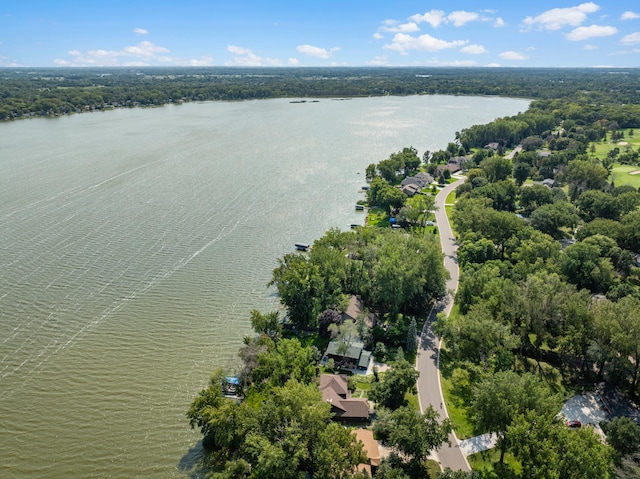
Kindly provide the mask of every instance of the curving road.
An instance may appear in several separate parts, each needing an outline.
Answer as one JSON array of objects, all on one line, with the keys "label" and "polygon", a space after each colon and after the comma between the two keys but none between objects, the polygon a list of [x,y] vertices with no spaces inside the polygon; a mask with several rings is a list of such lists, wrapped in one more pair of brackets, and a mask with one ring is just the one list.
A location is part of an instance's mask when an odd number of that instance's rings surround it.
[{"label": "curving road", "polygon": [[[442,311],[449,315],[453,305],[453,298],[458,286],[459,272],[456,253],[457,247],[446,213],[445,202],[449,193],[462,183],[465,179],[460,179],[443,188],[436,196],[436,222],[439,229],[442,250],[444,254],[444,264],[450,274],[450,278],[447,282],[448,295],[442,302],[434,306],[426,323],[421,333],[419,349],[416,362],[416,368],[420,373],[417,383],[418,395],[421,411],[431,406],[440,413],[441,418],[448,417],[442,394],[438,366],[440,339],[435,336],[432,330],[432,324],[435,320],[438,313]],[[459,447],[459,442],[453,431],[449,438],[452,446],[444,445],[434,454],[443,468],[449,467],[453,470],[459,470],[470,471],[471,469],[465,455]]]}]

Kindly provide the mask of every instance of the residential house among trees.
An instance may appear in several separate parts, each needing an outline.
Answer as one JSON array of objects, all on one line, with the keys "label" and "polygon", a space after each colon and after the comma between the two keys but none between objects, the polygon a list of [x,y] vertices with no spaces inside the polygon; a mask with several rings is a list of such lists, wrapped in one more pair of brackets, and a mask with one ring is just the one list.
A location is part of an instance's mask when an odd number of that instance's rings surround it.
[{"label": "residential house among trees", "polygon": [[400,185],[400,190],[408,196],[411,197],[420,192],[422,188],[424,188],[433,182],[433,178],[428,173],[424,172],[420,172],[414,176],[410,176],[403,179]]},{"label": "residential house among trees", "polygon": [[362,472],[366,471],[370,477],[374,477],[377,468],[380,464],[381,460],[380,452],[378,443],[374,438],[373,433],[371,430],[359,428],[354,430],[353,433],[356,437],[364,446],[364,451],[367,456],[367,463],[362,463],[358,465],[358,471]]},{"label": "residential house among trees", "polygon": [[339,364],[343,369],[354,369],[367,370],[372,359],[372,352],[364,350],[364,343],[359,341],[355,342],[348,346],[344,352],[340,350],[340,342],[337,340],[332,340],[328,346],[325,355],[327,359],[333,358],[335,364]]},{"label": "residential house among trees", "polygon": [[320,390],[324,401],[331,403],[331,411],[334,415],[335,419],[343,421],[367,421],[370,414],[368,400],[361,398],[351,398],[346,375],[321,374],[320,379]]}]

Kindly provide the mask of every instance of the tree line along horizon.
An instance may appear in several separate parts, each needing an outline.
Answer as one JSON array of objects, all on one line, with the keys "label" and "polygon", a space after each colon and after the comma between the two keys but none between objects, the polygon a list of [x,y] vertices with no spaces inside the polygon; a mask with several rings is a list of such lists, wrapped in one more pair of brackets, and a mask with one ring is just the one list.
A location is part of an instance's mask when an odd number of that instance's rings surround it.
[{"label": "tree line along horizon", "polygon": [[[421,160],[414,148],[406,148],[367,168],[369,206],[398,219],[404,230],[370,226],[352,231],[329,230],[307,254],[292,253],[279,259],[271,280],[286,311],[287,329],[278,313],[252,312],[251,320],[256,336],[246,338],[240,352],[239,374],[244,383],[244,401],[237,403],[222,398],[220,371],[194,401],[188,414],[192,425],[201,429],[208,452],[203,468],[214,477],[360,477],[353,467],[363,459],[361,449],[344,428],[335,426],[316,386],[320,351],[308,342],[308,334],[320,345],[332,332],[348,334],[340,316],[350,295],[358,295],[368,310],[378,318],[373,326],[358,320],[358,333],[379,358],[391,360],[392,370],[373,379],[369,396],[379,407],[373,431],[390,444],[394,453],[378,469],[375,478],[427,477],[429,453],[445,440],[448,428],[469,425],[474,434],[496,432],[498,455],[485,470],[436,472],[436,477],[550,478],[635,477],[640,463],[640,428],[624,417],[602,425],[608,437],[606,446],[591,428],[570,431],[557,417],[566,396],[605,381],[634,400],[640,393],[640,272],[636,258],[640,251],[640,194],[634,186],[611,184],[610,171],[618,164],[638,165],[639,149],[618,144],[625,137],[630,145],[640,124],[640,106],[619,102],[619,89],[601,93],[595,101],[577,81],[567,98],[535,100],[526,112],[462,130],[444,150],[424,153]],[[438,318],[434,329],[445,341],[443,374],[452,386],[447,401],[463,415],[442,423],[431,408],[422,415],[409,406],[405,394],[416,387],[410,360],[416,343],[410,342],[428,307],[445,296],[446,273],[434,228],[425,224],[434,203],[429,191],[409,198],[396,187],[407,176],[436,168],[455,156],[465,156],[466,181],[457,189],[451,220],[459,243],[458,257],[461,273],[454,315]],[[523,148],[511,161],[500,154],[519,145]],[[608,145],[606,154],[598,154],[593,145]],[[490,142],[499,143],[498,152],[483,148]],[[535,184],[549,178],[553,186]]]},{"label": "tree line along horizon", "polygon": [[[0,121],[34,117],[48,117],[115,108],[143,107],[204,101],[229,101],[274,98],[321,98],[435,94],[452,95],[481,95],[515,97],[537,100],[567,99],[605,105],[613,99],[619,105],[631,105],[640,103],[639,81],[640,69],[520,68],[376,67],[160,67],[83,68],[56,67],[52,68],[0,68]],[[617,116],[604,116],[623,124]]]}]

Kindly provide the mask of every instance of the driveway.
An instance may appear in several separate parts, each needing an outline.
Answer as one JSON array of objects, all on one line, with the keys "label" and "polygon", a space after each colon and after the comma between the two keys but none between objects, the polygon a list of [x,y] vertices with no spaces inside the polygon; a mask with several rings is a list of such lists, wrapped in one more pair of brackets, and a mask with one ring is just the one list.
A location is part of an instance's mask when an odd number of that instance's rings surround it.
[{"label": "driveway", "polygon": [[[446,213],[445,206],[446,196],[465,181],[461,179],[444,187],[436,196],[436,220],[440,235],[441,247],[444,254],[444,264],[450,274],[450,278],[447,282],[447,289],[449,293],[445,299],[433,308],[421,334],[416,364],[416,368],[420,373],[417,384],[418,396],[421,412],[431,405],[443,418],[448,417],[442,394],[438,366],[440,339],[435,336],[432,330],[432,324],[435,320],[438,313],[442,311],[449,315],[453,305],[453,295],[457,289],[459,274],[456,252],[457,246]],[[457,438],[453,432],[449,438],[451,446],[445,445],[438,450],[435,455],[443,468],[449,467],[453,470],[459,470],[470,471],[471,469],[461,448]]]}]

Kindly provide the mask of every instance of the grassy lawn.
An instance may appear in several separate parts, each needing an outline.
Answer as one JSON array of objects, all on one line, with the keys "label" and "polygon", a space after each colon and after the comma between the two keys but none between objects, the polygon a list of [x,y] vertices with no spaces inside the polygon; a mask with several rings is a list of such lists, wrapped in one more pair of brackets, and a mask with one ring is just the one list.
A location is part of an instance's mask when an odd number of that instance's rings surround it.
[{"label": "grassy lawn", "polygon": [[441,380],[442,388],[448,413],[453,425],[456,435],[460,439],[466,439],[475,436],[472,424],[469,419],[467,410],[464,406],[460,405],[460,401],[456,398],[452,392],[452,383],[450,378],[447,378],[442,375]]},{"label": "grassy lawn", "polygon": [[406,402],[407,400],[407,405],[416,411],[420,412],[420,407],[418,398],[417,394],[410,393],[406,393],[405,396]]},{"label": "grassy lawn", "polygon": [[[640,188],[640,175],[631,175],[630,172],[640,170],[640,167],[632,165],[625,165],[616,163],[613,168],[610,179],[617,186],[630,185],[636,188]],[[589,155],[594,156],[601,159],[606,158],[608,153],[614,148],[619,148],[621,153],[625,153],[627,146],[618,145],[619,141],[612,142],[609,135],[606,142],[592,142],[588,149]],[[640,146],[640,135],[636,136],[626,136],[621,141],[628,143],[630,148],[637,151]],[[595,145],[595,152],[591,154],[591,146]],[[623,132],[628,135],[628,130]]]},{"label": "grassy lawn", "polygon": [[456,195],[455,190],[451,192],[450,192],[447,197],[445,201],[445,204],[454,204],[456,201]]},{"label": "grassy lawn", "polygon": [[452,217],[451,216],[451,212],[453,211],[454,206],[452,205],[445,205],[445,210],[448,218]]},{"label": "grassy lawn", "polygon": [[368,210],[367,216],[367,220],[366,224],[370,226],[384,227],[388,227],[389,225],[388,215],[387,215],[386,211],[381,208],[377,207],[373,207]]},{"label": "grassy lawn", "polygon": [[[494,464],[498,463],[500,456],[499,450],[494,448],[490,450],[485,451],[470,455],[467,458],[472,469],[482,471],[495,473],[494,468]],[[523,470],[521,466],[514,456],[509,453],[505,454],[505,463],[509,465],[518,474]],[[487,477],[494,477],[491,475]]]},{"label": "grassy lawn", "polygon": [[427,462],[427,466],[428,478],[430,479],[434,479],[436,478],[436,474],[441,471],[440,466],[437,462],[432,460],[428,460]]},{"label": "grassy lawn", "polygon": [[325,351],[329,343],[330,339],[328,338],[321,338],[318,334],[314,334],[305,336],[301,336],[286,334],[283,336],[298,339],[303,347],[316,346],[321,352]]},{"label": "grassy lawn", "polygon": [[[616,143],[623,142],[629,143],[630,147],[636,150],[640,147],[640,134],[632,136],[628,136],[628,130],[624,130],[625,138],[612,142],[610,139],[610,134],[608,134],[606,142],[592,142],[588,148],[589,155],[591,155],[591,145],[595,144],[595,157],[602,158],[606,157],[609,151],[616,147],[620,148],[621,153],[624,153],[626,146],[620,146]],[[640,133],[640,132],[633,132],[636,133]]]},{"label": "grassy lawn", "polygon": [[359,398],[368,398],[368,394],[371,388],[371,384],[374,380],[374,375],[364,376],[357,375],[356,386],[356,390],[353,392],[352,397]]},{"label": "grassy lawn", "polygon": [[636,188],[640,188],[640,174],[630,174],[631,172],[640,171],[640,167],[633,165],[624,165],[616,163],[613,168],[610,176],[610,180],[616,185],[614,186],[630,185]]}]

